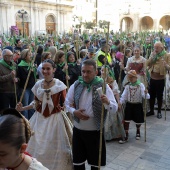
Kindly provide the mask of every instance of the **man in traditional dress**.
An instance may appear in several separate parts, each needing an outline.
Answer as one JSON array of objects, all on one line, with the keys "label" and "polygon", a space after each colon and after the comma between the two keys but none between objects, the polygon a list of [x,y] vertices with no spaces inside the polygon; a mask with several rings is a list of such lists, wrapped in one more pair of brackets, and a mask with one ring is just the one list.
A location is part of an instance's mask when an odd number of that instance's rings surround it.
[{"label": "man in traditional dress", "polygon": [[0,60],[0,111],[6,108],[15,108],[16,104],[15,92],[14,83],[17,79],[15,77],[16,73],[15,68],[16,68],[16,64],[14,63],[12,63],[13,58],[13,54],[10,50],[6,49],[5,48],[2,52],[2,56],[3,58],[4,59]]},{"label": "man in traditional dress", "polygon": [[148,69],[150,73],[150,85],[149,89],[150,99],[150,112],[147,113],[147,116],[154,115],[154,110],[155,98],[157,98],[158,108],[157,118],[160,119],[162,118],[161,110],[162,106],[163,98],[163,94],[165,83],[165,78],[167,70],[170,70],[170,54],[167,53],[164,49],[164,47],[162,43],[160,42],[156,42],[154,45],[154,52],[152,52],[150,57],[147,62]]},{"label": "man in traditional dress", "polygon": [[[104,94],[99,95],[97,89],[102,87],[103,83],[103,79],[96,76],[97,74],[96,62],[92,59],[88,59],[83,62],[81,70],[82,75],[69,89],[66,98],[66,102],[65,102],[67,110],[74,116],[73,140],[73,158],[74,170],[85,170],[85,165],[86,159],[92,170],[97,170],[98,168],[99,151],[100,141],[100,132],[102,108],[102,102],[105,108],[104,111],[104,121],[106,117],[107,110],[112,114],[116,113],[118,106],[114,97],[113,93],[108,85],[106,85],[106,95]],[[106,149],[104,137],[104,133],[102,136],[102,149],[101,162],[101,166],[105,166],[106,162]]]}]

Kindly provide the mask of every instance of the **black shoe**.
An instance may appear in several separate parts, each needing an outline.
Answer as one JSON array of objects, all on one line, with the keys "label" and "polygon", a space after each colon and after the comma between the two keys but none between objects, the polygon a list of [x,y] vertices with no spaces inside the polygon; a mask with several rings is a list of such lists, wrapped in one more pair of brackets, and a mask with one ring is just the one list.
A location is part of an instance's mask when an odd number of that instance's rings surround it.
[{"label": "black shoe", "polygon": [[161,113],[157,113],[157,118],[160,119],[162,118],[162,114]]},{"label": "black shoe", "polygon": [[149,116],[154,115],[154,112],[150,111],[146,113],[146,116]]}]

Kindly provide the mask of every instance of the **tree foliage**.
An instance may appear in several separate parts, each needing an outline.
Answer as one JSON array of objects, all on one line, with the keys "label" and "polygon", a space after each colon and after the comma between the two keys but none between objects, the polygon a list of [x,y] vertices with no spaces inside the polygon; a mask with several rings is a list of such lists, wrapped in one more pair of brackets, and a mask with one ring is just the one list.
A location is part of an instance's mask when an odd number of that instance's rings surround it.
[{"label": "tree foliage", "polygon": [[99,28],[103,28],[101,29],[107,28],[108,22],[109,21],[103,20],[99,20]]},{"label": "tree foliage", "polygon": [[91,22],[85,22],[84,25],[85,28],[88,29],[93,29],[95,27],[95,23]]}]

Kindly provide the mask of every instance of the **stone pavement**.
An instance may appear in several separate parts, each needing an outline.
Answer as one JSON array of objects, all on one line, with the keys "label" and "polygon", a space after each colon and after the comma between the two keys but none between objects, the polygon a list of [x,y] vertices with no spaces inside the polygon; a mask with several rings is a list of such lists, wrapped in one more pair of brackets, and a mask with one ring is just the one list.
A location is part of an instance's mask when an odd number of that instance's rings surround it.
[{"label": "stone pavement", "polygon": [[[164,111],[162,111],[163,118],[161,119],[157,119],[155,114],[155,116],[153,116],[147,117],[146,136],[146,141],[145,143],[144,134],[144,125],[141,126],[141,137],[140,141],[135,139],[136,131],[136,127],[134,123],[132,122],[130,123],[129,134],[129,141],[123,144],[119,144],[118,141],[113,141],[107,142],[106,147],[107,145],[107,164],[105,168],[100,168],[103,170],[170,170],[170,111],[167,111],[167,116],[165,122],[164,115]],[[88,170],[90,169],[88,165],[87,167]],[[157,111],[154,112],[157,113]]]}]

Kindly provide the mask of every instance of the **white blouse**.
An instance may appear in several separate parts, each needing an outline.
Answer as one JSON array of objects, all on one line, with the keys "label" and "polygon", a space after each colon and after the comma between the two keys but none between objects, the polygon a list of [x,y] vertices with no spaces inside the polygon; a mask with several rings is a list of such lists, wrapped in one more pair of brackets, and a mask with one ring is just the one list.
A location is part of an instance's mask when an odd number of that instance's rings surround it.
[{"label": "white blouse", "polygon": [[[32,158],[32,161],[30,165],[27,170],[49,170],[49,169],[45,167],[39,162],[34,158]],[[8,170],[6,169],[0,168],[0,170]]]},{"label": "white blouse", "polygon": [[[124,90],[121,96],[120,101],[121,105],[123,103],[129,102],[134,103],[142,103],[142,98],[145,98],[145,87],[143,83],[140,83],[138,86],[126,85]],[[150,96],[147,92],[146,97],[147,100],[148,98],[149,100]]]}]

